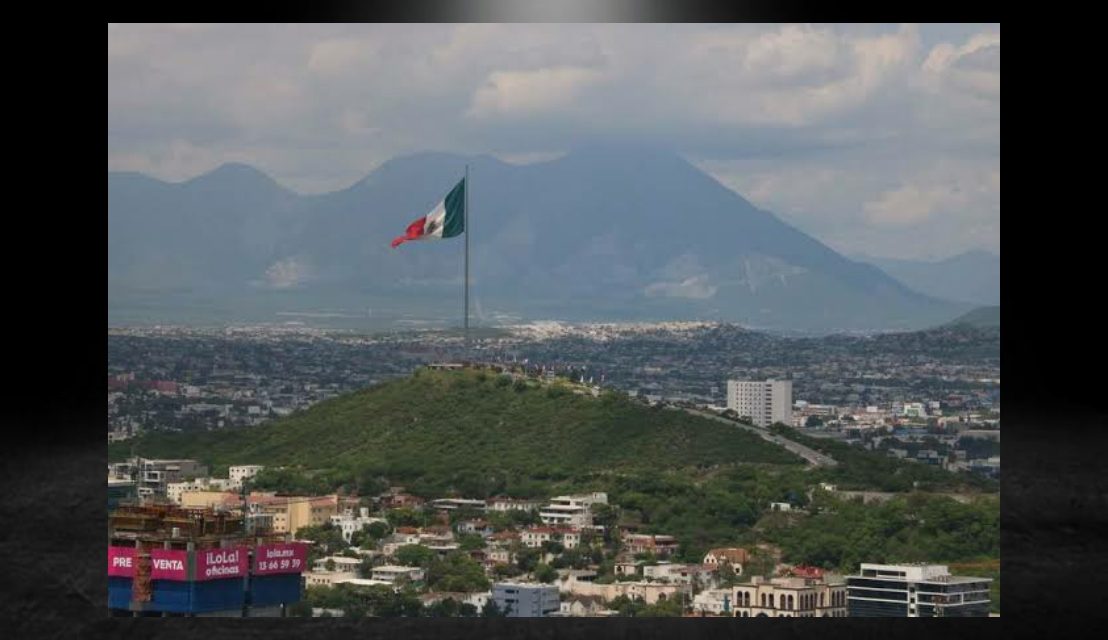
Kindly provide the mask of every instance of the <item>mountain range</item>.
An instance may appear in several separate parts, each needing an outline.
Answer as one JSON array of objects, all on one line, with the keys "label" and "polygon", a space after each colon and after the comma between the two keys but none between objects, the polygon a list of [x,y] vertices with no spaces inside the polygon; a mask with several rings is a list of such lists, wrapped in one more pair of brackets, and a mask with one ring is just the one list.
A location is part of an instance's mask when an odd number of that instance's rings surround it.
[{"label": "mountain range", "polygon": [[919,293],[871,264],[848,259],[740,196],[674,153],[650,148],[598,146],[579,149],[555,160],[516,166],[487,156],[423,153],[392,159],[349,188],[316,196],[293,193],[253,167],[232,163],[183,183],[170,183],[133,173],[109,173],[109,324],[153,322],[214,323],[229,321],[276,321],[297,316],[347,318],[351,324],[461,324],[463,243],[448,241],[407,244],[392,250],[388,243],[414,219],[428,212],[464,174],[467,163],[470,171],[471,312],[476,325],[538,319],[585,321],[721,320],[758,328],[821,332],[852,330],[909,330],[942,324],[978,306]]},{"label": "mountain range", "polygon": [[984,306],[1000,305],[1000,257],[984,250],[974,250],[936,261],[907,260],[857,255],[853,258],[871,263],[914,290],[938,298],[973,303]]}]

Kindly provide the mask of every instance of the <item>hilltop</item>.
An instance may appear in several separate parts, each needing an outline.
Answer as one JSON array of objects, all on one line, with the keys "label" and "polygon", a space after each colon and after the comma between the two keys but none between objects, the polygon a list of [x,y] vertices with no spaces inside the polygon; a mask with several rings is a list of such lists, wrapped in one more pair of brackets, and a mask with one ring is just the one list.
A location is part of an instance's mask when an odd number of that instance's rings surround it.
[{"label": "hilltop", "polygon": [[633,472],[712,467],[740,463],[760,463],[801,467],[803,461],[784,450],[742,430],[685,413],[648,407],[616,392],[600,392],[596,398],[585,387],[560,380],[514,379],[490,370],[445,371],[420,369],[411,376],[324,401],[309,409],[261,426],[189,434],[153,433],[108,449],[110,458],[121,458],[131,452],[148,457],[193,457],[217,467],[233,464],[259,464],[341,472],[344,477],[385,476],[392,482],[412,482],[474,496],[514,489],[527,493],[521,482],[565,480],[599,472]]}]

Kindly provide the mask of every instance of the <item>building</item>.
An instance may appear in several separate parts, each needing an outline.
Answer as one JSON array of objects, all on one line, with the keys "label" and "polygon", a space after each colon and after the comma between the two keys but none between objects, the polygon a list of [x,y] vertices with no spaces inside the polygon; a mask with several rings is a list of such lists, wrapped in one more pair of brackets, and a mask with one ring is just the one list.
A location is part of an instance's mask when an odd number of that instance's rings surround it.
[{"label": "building", "polygon": [[641,568],[644,579],[679,584],[690,584],[694,575],[699,574],[703,567],[700,565],[692,565],[667,562],[661,562],[651,565],[645,565]]},{"label": "building", "polygon": [[431,506],[437,509],[452,511],[460,509],[471,509],[483,511],[487,508],[486,500],[456,498],[443,498],[431,501]]},{"label": "building", "polygon": [[501,611],[506,613],[506,617],[545,617],[560,611],[560,600],[557,586],[534,583],[505,582],[494,584],[491,593],[491,599]]},{"label": "building", "polygon": [[732,589],[707,589],[696,595],[693,599],[692,604],[693,612],[717,615],[724,615],[728,616],[732,615],[732,609],[734,594]]},{"label": "building", "polygon": [[372,579],[390,583],[394,583],[399,579],[406,579],[414,582],[418,582],[424,579],[425,573],[423,569],[419,567],[415,567],[394,565],[382,565],[372,569]]},{"label": "building", "polygon": [[624,533],[622,540],[626,551],[632,554],[650,553],[659,558],[669,557],[679,548],[675,537],[667,535],[657,535]]},{"label": "building", "polygon": [[576,577],[569,574],[561,591],[577,596],[598,596],[608,602],[620,596],[625,596],[632,600],[638,599],[649,605],[677,598],[688,598],[691,591],[690,585],[640,581],[632,582],[617,582],[602,584]]},{"label": "building", "polygon": [[243,481],[250,479],[254,477],[265,468],[263,465],[237,465],[229,467],[228,473],[229,479],[233,488],[240,488]]},{"label": "building", "polygon": [[302,575],[306,568],[307,546],[268,531],[247,531],[242,517],[208,510],[187,510],[165,503],[157,505],[123,505],[110,514],[107,562],[108,584],[108,608],[114,616],[210,616],[251,617],[283,615],[286,606],[300,601],[302,593]]},{"label": "building", "polygon": [[134,502],[137,498],[137,492],[136,483],[132,480],[120,478],[115,478],[108,476],[108,508],[109,512],[114,510],[122,503]]},{"label": "building", "polygon": [[113,477],[133,480],[136,484],[136,494],[139,499],[146,502],[167,499],[167,485],[208,475],[208,468],[195,460],[187,459],[148,459],[135,457],[121,463],[112,464],[109,468],[109,474]]},{"label": "building", "polygon": [[503,512],[515,510],[526,511],[531,511],[540,508],[541,502],[537,500],[514,499],[509,497],[499,496],[487,500],[487,508],[491,511]]},{"label": "building", "polygon": [[374,523],[383,523],[387,525],[387,520],[381,518],[369,516],[369,509],[365,507],[360,507],[358,515],[354,515],[352,510],[340,514],[332,515],[329,520],[334,526],[340,529],[344,540],[348,543],[352,542],[352,537],[355,532],[361,531],[364,527]]},{"label": "building", "polygon": [[591,507],[595,504],[607,504],[607,494],[602,492],[596,492],[589,494],[566,496],[559,496],[552,498],[550,504],[543,506],[540,510],[540,518],[544,524],[553,525],[590,526],[592,522]]},{"label": "building", "polygon": [[990,578],[951,576],[946,565],[912,564],[893,565],[862,563],[859,575],[846,577],[850,617],[987,617],[990,609]]},{"label": "building", "polygon": [[724,564],[730,564],[737,574],[741,574],[742,566],[748,562],[749,558],[749,554],[746,549],[740,548],[715,548],[709,550],[702,561],[702,564],[714,567]]},{"label": "building", "polygon": [[[280,496],[270,495],[258,498],[259,511],[273,515],[274,532],[295,534],[300,529],[307,526],[321,526],[330,521],[331,516],[336,515],[338,504],[338,496],[333,494],[329,496]],[[255,502],[252,494],[251,501]]]},{"label": "building", "polygon": [[182,497],[185,492],[200,491],[222,492],[231,489],[231,482],[225,479],[202,477],[191,480],[180,482],[171,482],[166,484],[166,498],[170,501],[176,504],[182,504]]},{"label": "building", "polygon": [[837,579],[825,577],[815,578],[798,576],[774,578],[770,580],[755,575],[749,583],[733,587],[732,595],[728,604],[735,617],[847,617],[846,592],[846,584]]},{"label": "building", "polygon": [[550,541],[560,543],[567,549],[573,549],[579,546],[581,538],[580,530],[572,527],[547,527],[539,526],[520,530],[520,540],[522,544],[530,548],[536,548],[541,547],[543,542]]},{"label": "building", "polygon": [[572,596],[560,603],[560,611],[552,615],[557,615],[561,617],[604,617],[617,615],[617,612],[608,609],[604,602],[601,598],[594,596]]},{"label": "building", "polygon": [[[342,556],[328,556],[317,559],[314,564],[312,570],[315,571],[338,571],[356,573],[362,562],[361,558],[353,558]],[[328,569],[329,562],[332,568]]]},{"label": "building", "polygon": [[770,380],[765,381],[751,381],[729,380],[727,384],[727,407],[742,416],[748,417],[757,426],[766,427],[777,422],[792,424],[792,382],[788,380]]}]

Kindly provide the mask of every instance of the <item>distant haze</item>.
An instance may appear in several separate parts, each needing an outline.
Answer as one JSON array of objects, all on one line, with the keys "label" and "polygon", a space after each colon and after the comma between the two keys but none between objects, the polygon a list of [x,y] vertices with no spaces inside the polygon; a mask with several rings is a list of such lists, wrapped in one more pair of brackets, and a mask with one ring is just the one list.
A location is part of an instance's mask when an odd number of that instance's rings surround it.
[{"label": "distant haze", "polygon": [[855,256],[861,260],[868,261],[915,290],[936,297],[985,305],[1000,305],[1000,257],[984,251],[972,251],[939,261],[915,261]]}]

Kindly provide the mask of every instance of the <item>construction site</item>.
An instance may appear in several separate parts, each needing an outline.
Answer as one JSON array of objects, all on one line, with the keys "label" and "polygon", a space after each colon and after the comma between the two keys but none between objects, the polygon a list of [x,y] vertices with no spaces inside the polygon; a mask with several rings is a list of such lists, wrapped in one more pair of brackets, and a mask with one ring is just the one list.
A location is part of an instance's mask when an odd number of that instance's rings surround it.
[{"label": "construction site", "polygon": [[288,605],[299,602],[303,593],[301,573],[306,569],[307,549],[305,544],[293,542],[288,534],[277,534],[234,512],[184,508],[169,504],[121,505],[109,514],[108,575],[109,608],[115,616],[208,616],[231,617],[284,617]]}]

